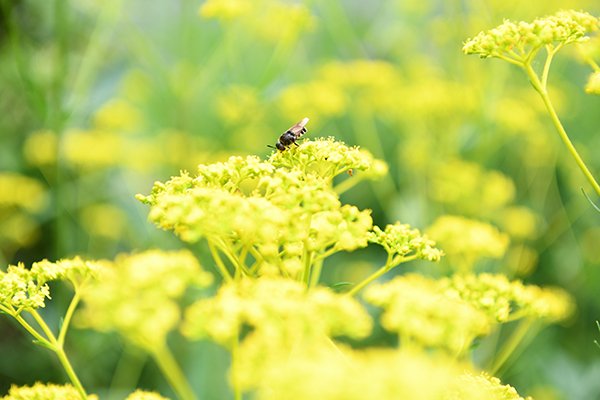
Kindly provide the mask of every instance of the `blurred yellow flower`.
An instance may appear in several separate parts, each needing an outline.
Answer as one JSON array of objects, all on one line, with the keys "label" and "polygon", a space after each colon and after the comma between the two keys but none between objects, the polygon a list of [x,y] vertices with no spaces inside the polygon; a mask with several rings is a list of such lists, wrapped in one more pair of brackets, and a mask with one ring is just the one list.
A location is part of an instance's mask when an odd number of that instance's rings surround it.
[{"label": "blurred yellow flower", "polygon": [[494,219],[501,228],[513,238],[518,239],[534,239],[537,237],[539,230],[539,223],[537,215],[529,208],[521,206],[515,206],[511,207],[508,207],[500,211]]},{"label": "blurred yellow flower", "polygon": [[62,153],[66,161],[77,167],[97,168],[108,167],[118,165],[121,157],[122,141],[118,134],[112,132],[96,130],[87,131],[77,129],[73,129],[66,132],[63,141]]},{"label": "blurred yellow flower", "polygon": [[444,215],[435,220],[433,224],[426,231],[429,236],[438,243],[439,247],[443,249],[452,267],[464,272],[469,271],[473,268],[478,261],[484,258],[492,258],[499,259],[503,257],[508,247],[510,240],[508,235],[499,231],[497,228],[487,223],[458,216]]},{"label": "blurred yellow flower", "polygon": [[112,131],[122,133],[128,133],[133,132],[139,129],[142,121],[142,117],[139,109],[126,100],[116,98],[110,100],[101,106],[95,113],[93,117],[93,125],[95,129],[101,130]]},{"label": "blurred yellow flower", "polygon": [[165,347],[167,334],[178,324],[180,317],[179,299],[184,295],[188,287],[207,287],[212,281],[212,277],[202,269],[194,256],[189,251],[170,251],[151,250],[136,254],[121,254],[112,262],[106,262],[104,267],[99,272],[99,279],[93,282],[83,293],[84,309],[79,312],[79,321],[82,325],[102,331],[116,331],[134,344],[151,352]]},{"label": "blurred yellow flower", "polygon": [[437,281],[415,274],[411,274],[396,278],[383,284],[373,284],[367,288],[364,297],[368,302],[384,309],[381,319],[382,326],[387,330],[399,334],[400,346],[417,344],[426,348],[443,349],[454,355],[461,354],[468,350],[476,337],[488,334],[492,327],[492,320],[488,319],[484,313],[462,299],[446,295],[439,285]]},{"label": "blurred yellow flower", "polygon": [[226,21],[241,16],[250,12],[254,6],[253,2],[246,0],[208,0],[199,8],[199,14],[205,18],[214,18]]},{"label": "blurred yellow flower", "polygon": [[586,85],[585,89],[586,93],[600,95],[600,71],[597,71],[590,75],[590,76],[586,84]]},{"label": "blurred yellow flower", "polygon": [[7,208],[18,208],[33,213],[41,211],[45,207],[47,199],[46,192],[43,185],[37,180],[21,174],[10,172],[0,172],[0,210]]},{"label": "blurred yellow flower", "polygon": [[208,0],[198,9],[201,17],[209,19],[213,18],[225,23],[238,22],[243,28],[243,33],[254,35],[263,40],[270,42],[282,42],[288,44],[296,40],[301,33],[311,30],[315,24],[315,19],[304,4],[284,2],[277,0],[257,0],[253,1],[241,0]]},{"label": "blurred yellow flower", "polygon": [[430,180],[431,190],[431,197],[435,200],[450,207],[451,212],[479,217],[484,216],[490,216],[513,201],[515,196],[515,185],[510,178],[497,171],[489,171],[484,169],[478,164],[462,160],[453,160],[438,165]]},{"label": "blurred yellow flower", "polygon": [[227,88],[220,92],[216,100],[217,110],[220,117],[228,123],[233,124],[248,124],[260,119],[263,113],[264,105],[260,102],[257,89],[251,86],[238,85]]},{"label": "blurred yellow flower", "polygon": [[[38,382],[31,386],[20,386],[12,385],[7,395],[1,398],[1,400],[81,400],[81,393],[76,388],[69,384],[64,385],[48,384]],[[93,400],[98,400],[97,395],[88,395],[86,399]]]},{"label": "blurred yellow flower", "polygon": [[294,84],[287,87],[280,93],[277,103],[283,115],[293,120],[299,118],[304,115],[308,115],[313,119],[317,121],[323,119],[340,115],[346,110],[348,100],[342,88],[332,83],[325,80],[316,80],[302,84]]},{"label": "blurred yellow flower", "polygon": [[58,137],[52,130],[40,130],[31,133],[26,139],[24,143],[23,150],[24,156],[29,164],[40,167],[44,166],[53,165],[56,161],[58,153]]},{"label": "blurred yellow flower", "polygon": [[83,227],[91,236],[98,236],[112,240],[116,240],[122,237],[127,227],[127,216],[124,211],[114,205],[106,204],[97,204],[84,207],[80,213],[80,220]]}]

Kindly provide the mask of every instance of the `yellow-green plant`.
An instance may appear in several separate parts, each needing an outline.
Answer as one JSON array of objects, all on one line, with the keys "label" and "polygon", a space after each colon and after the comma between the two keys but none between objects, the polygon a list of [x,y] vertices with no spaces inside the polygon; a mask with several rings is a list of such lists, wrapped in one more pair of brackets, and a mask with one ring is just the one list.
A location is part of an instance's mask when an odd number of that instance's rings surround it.
[{"label": "yellow-green plant", "polygon": [[[548,82],[551,64],[556,54],[567,45],[584,42],[589,39],[589,34],[597,31],[600,27],[600,19],[582,11],[567,10],[558,12],[552,15],[536,19],[531,22],[505,20],[502,24],[490,30],[481,32],[476,36],[467,40],[464,45],[463,50],[466,54],[476,54],[483,58],[494,57],[503,60],[519,67],[525,72],[531,84],[540,96],[551,119],[563,142],[597,195],[600,196],[600,186],[575,148],[558,116],[548,91]],[[541,71],[536,71],[534,61],[544,57]],[[588,84],[588,91],[594,92],[596,78],[592,78]],[[597,68],[597,64],[591,64]]]},{"label": "yellow-green plant", "polygon": [[[522,285],[499,275],[460,274],[438,280],[414,274],[398,277],[387,283],[372,283],[390,270],[415,259],[438,261],[444,254],[431,239],[403,223],[388,224],[382,229],[373,224],[370,212],[342,202],[339,195],[364,179],[378,178],[387,172],[386,165],[364,150],[329,138],[303,142],[264,160],[254,156],[229,158],[226,162],[199,165],[196,177],[184,172],[165,183],[156,182],[150,195],[136,197],[150,206],[150,220],[192,245],[205,240],[221,280],[214,296],[204,290],[213,280],[189,251],[151,251],[117,256],[113,261],[86,262],[79,259],[35,263],[30,271],[22,265],[9,267],[0,277],[0,309],[17,320],[39,342],[57,353],[73,386],[38,385],[11,389],[7,399],[16,399],[22,393],[33,393],[50,400],[64,392],[64,398],[89,398],[64,353],[64,338],[80,298],[85,305],[75,319],[78,325],[101,331],[114,331],[153,358],[178,398],[186,400],[197,399],[186,372],[169,346],[169,337],[180,332],[189,340],[209,340],[222,346],[231,354],[230,382],[235,400],[251,393],[256,399],[354,399],[373,398],[468,399],[522,399],[515,390],[492,376],[519,344],[533,321],[550,322],[566,318],[573,308],[569,297],[561,291]],[[388,255],[384,264],[344,293],[334,291],[319,282],[325,260],[339,251],[354,251],[372,243],[381,246]],[[502,324],[517,320],[526,321],[483,373],[468,357],[475,340],[488,335]],[[68,280],[76,290],[57,338],[37,311],[50,295],[48,280]],[[394,347],[355,349],[347,341],[367,341],[375,321],[356,297],[365,287],[364,300],[382,309],[381,326],[398,337]],[[161,399],[159,394],[136,391],[129,399]],[[41,331],[24,317],[29,314]]]}]

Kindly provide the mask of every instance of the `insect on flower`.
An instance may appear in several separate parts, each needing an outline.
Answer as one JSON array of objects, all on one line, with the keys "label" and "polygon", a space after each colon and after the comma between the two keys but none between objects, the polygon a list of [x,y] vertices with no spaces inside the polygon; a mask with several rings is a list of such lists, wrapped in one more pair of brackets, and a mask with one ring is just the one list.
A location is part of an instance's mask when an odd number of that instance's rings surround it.
[{"label": "insect on flower", "polygon": [[267,147],[275,148],[281,151],[283,151],[287,148],[293,144],[298,145],[296,142],[302,135],[306,133],[307,129],[305,127],[309,120],[309,118],[305,117],[299,122],[294,125],[285,131],[279,138],[275,146],[269,146]]}]

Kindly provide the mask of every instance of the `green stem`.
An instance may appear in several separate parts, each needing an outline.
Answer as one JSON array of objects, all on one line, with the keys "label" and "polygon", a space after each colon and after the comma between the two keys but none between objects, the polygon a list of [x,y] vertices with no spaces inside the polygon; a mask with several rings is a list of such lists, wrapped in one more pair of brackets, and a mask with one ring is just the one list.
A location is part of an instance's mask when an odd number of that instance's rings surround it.
[{"label": "green stem", "polygon": [[19,314],[10,314],[37,340],[37,341],[44,346],[48,348],[52,348],[52,344],[45,338],[34,328]]},{"label": "green stem", "polygon": [[226,282],[232,282],[233,280],[232,276],[231,275],[224,264],[214,244],[209,240],[208,243],[209,249],[214,260],[223,278]]},{"label": "green stem", "polygon": [[354,296],[366,286],[378,278],[383,275],[391,269],[392,255],[391,253],[388,253],[388,257],[385,265],[380,268],[375,272],[358,284],[354,286],[351,290],[346,293],[349,296]]},{"label": "green stem", "polygon": [[545,86],[543,85],[530,63],[525,63],[524,68],[535,90],[540,94],[553,123],[558,132],[560,137],[573,157],[588,181],[592,186],[597,194],[600,196],[600,186],[594,178],[572,143],[565,130],[553,106]]},{"label": "green stem", "polygon": [[159,368],[166,378],[172,388],[180,399],[185,400],[193,400],[197,399],[193,391],[180,368],[172,354],[165,345],[164,345],[153,348],[151,353]]},{"label": "green stem", "polygon": [[36,310],[30,310],[31,314],[46,336],[50,346],[47,346],[54,351],[73,385],[79,393],[82,399],[87,399],[87,395],[69,360],[61,343],[60,344],[46,323]]},{"label": "green stem", "polygon": [[311,274],[310,280],[309,287],[316,287],[319,281],[322,269],[323,262],[323,258],[318,258],[320,259],[316,259],[314,263],[314,267]]},{"label": "green stem", "polygon": [[59,333],[58,340],[58,344],[62,347],[64,343],[67,331],[74,312],[81,298],[79,289],[76,286],[74,295],[68,308],[66,313],[61,327]]},{"label": "green stem", "polygon": [[308,288],[311,272],[312,260],[313,256],[313,252],[306,250],[307,246],[307,244],[305,241],[304,246],[305,250],[303,255],[304,265],[304,266],[301,279],[303,283],[305,283]]},{"label": "green stem", "polygon": [[487,370],[487,372],[494,376],[505,363],[523,341],[535,321],[531,318],[529,318],[521,321],[516,329],[512,333],[508,340],[503,345],[497,356],[495,357],[491,366]]},{"label": "green stem", "polygon": [[344,180],[338,184],[332,189],[339,195],[345,192],[350,189],[363,180],[361,175],[356,177],[349,177]]}]

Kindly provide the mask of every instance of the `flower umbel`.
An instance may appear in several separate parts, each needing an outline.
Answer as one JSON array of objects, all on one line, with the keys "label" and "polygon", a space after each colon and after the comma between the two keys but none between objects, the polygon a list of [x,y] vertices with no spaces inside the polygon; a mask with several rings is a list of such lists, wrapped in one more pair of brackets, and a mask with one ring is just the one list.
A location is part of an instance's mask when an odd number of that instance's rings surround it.
[{"label": "flower umbel", "polygon": [[467,54],[479,54],[482,58],[491,57],[497,57],[517,63],[523,63],[543,46],[560,46],[584,40],[585,35],[599,29],[600,25],[599,19],[585,12],[570,10],[566,11],[560,11],[553,15],[536,19],[532,22],[514,22],[507,20],[496,28],[480,33],[473,38],[467,40],[462,50]]}]

